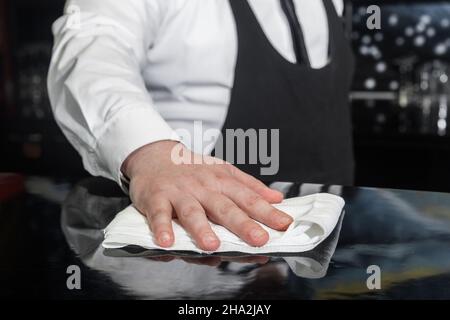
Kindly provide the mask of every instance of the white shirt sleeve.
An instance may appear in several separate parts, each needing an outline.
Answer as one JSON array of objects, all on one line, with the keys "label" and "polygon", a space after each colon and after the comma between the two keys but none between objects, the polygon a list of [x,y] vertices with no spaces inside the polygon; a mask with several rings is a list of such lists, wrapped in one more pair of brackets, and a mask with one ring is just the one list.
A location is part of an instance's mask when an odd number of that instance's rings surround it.
[{"label": "white shirt sleeve", "polygon": [[53,26],[55,44],[48,78],[48,86],[51,103],[56,120],[68,139],[82,156],[84,166],[92,175],[99,175],[115,180],[120,184],[120,167],[128,155],[140,147],[152,142],[169,139],[178,140],[175,133],[153,107],[153,103],[141,75],[141,69],[145,59],[146,52],[153,42],[166,9],[163,1],[128,0],[124,1],[110,0],[74,0],[68,2],[66,8],[80,13],[71,16],[67,14],[58,19]]}]

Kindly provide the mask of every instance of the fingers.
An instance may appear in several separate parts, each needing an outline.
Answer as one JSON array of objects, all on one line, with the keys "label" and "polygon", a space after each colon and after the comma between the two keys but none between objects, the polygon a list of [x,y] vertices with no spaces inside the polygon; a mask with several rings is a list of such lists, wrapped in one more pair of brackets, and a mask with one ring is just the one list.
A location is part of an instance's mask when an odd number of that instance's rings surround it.
[{"label": "fingers", "polygon": [[180,222],[186,230],[194,239],[198,246],[205,251],[214,251],[218,249],[220,245],[220,241],[219,240],[213,231],[208,221],[205,211],[199,202],[194,197],[180,193],[181,194],[175,194],[171,197],[173,206]]},{"label": "fingers", "polygon": [[270,203],[280,203],[283,199],[283,194],[280,192],[269,188],[263,183],[257,179],[250,175],[242,171],[231,165],[228,166],[229,171],[232,176],[255,192],[259,194],[264,199]]},{"label": "fingers", "polygon": [[293,220],[289,215],[275,208],[271,205],[255,192],[247,188],[243,185],[232,180],[223,180],[223,193],[233,201],[252,218],[266,225],[271,228],[281,231],[286,230]]},{"label": "fingers", "polygon": [[235,203],[225,196],[221,194],[213,192],[198,192],[196,195],[206,210],[210,219],[228,229],[250,245],[258,247],[263,246],[269,240],[269,236],[267,232],[238,207]]},{"label": "fingers", "polygon": [[146,214],[150,227],[153,232],[156,242],[159,246],[167,248],[173,245],[174,241],[174,236],[172,226],[172,206],[170,202],[166,196],[160,195],[155,195],[149,199],[147,206]]}]

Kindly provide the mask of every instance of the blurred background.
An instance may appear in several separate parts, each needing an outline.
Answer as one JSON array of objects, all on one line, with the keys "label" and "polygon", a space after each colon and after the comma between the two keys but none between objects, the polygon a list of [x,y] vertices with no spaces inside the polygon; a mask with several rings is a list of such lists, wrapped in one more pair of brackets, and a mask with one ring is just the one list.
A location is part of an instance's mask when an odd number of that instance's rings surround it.
[{"label": "blurred background", "polygon": [[[349,98],[352,104],[357,168],[356,173],[356,184],[362,186],[386,187],[450,192],[450,126],[449,122],[450,79],[450,1],[347,1],[345,23],[358,63],[352,93]],[[47,95],[46,78],[52,47],[51,23],[63,13],[64,0],[0,0],[0,172],[14,172],[23,176],[48,177],[61,183],[75,181],[88,175],[82,168],[80,157],[68,143],[53,120]],[[373,4],[381,6],[382,30],[367,30],[367,7]]]}]

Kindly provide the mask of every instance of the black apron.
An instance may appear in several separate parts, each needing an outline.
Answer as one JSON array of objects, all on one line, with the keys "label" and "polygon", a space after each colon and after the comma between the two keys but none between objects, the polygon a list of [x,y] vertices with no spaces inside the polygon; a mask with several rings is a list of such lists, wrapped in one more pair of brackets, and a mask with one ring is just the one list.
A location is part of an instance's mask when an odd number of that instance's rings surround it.
[{"label": "black apron", "polygon": [[[348,97],[354,68],[354,60],[348,40],[345,35],[343,24],[331,0],[323,0],[328,18],[329,34],[329,63],[321,69],[313,69],[306,63],[292,63],[284,58],[270,43],[250,6],[246,0],[229,0],[235,18],[238,36],[238,53],[234,81],[228,113],[223,126],[222,132],[225,146],[227,145],[226,129],[269,129],[269,142],[271,129],[279,129],[279,172],[275,175],[261,175],[260,168],[269,166],[259,162],[255,164],[240,164],[233,162],[240,169],[266,182],[277,181],[290,181],[329,184],[351,185],[353,181],[353,172],[354,168],[351,129],[351,122]],[[250,145],[246,144],[247,156]],[[225,150],[222,156],[227,159]]]}]

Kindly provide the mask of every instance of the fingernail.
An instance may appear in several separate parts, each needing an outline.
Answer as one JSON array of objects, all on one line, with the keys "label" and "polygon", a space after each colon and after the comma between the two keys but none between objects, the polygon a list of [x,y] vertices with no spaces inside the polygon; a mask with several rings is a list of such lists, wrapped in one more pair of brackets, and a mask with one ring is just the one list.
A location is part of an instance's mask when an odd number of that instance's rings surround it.
[{"label": "fingernail", "polygon": [[281,224],[285,226],[291,224],[292,222],[292,218],[286,216],[282,216],[284,217],[281,217],[279,221],[281,222]]},{"label": "fingernail", "polygon": [[162,232],[159,237],[159,242],[163,244],[167,244],[171,239],[170,234],[167,232]]},{"label": "fingernail", "polygon": [[208,245],[217,245],[217,244],[219,240],[215,236],[211,234],[208,234],[203,237],[203,239],[204,243]]},{"label": "fingernail", "polygon": [[255,240],[259,240],[264,237],[265,237],[266,234],[264,230],[259,229],[255,229],[253,230],[252,230],[250,234],[251,238]]}]

